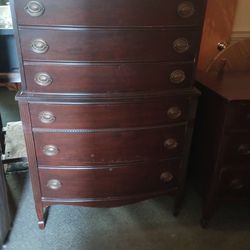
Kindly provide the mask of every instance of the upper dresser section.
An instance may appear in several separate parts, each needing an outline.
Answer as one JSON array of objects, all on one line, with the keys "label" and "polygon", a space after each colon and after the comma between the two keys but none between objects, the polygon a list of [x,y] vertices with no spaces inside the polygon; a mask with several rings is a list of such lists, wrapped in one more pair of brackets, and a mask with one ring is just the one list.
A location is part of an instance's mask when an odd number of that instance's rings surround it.
[{"label": "upper dresser section", "polygon": [[141,0],[67,0],[37,0],[33,1],[19,0],[15,2],[15,4],[17,10],[17,21],[19,25],[29,25],[54,26],[64,26],[95,27],[129,27],[133,26],[138,27],[155,27],[178,26],[199,26],[203,15],[204,3],[206,1],[196,0],[173,0],[169,1],[163,0],[143,0],[143,6]]}]

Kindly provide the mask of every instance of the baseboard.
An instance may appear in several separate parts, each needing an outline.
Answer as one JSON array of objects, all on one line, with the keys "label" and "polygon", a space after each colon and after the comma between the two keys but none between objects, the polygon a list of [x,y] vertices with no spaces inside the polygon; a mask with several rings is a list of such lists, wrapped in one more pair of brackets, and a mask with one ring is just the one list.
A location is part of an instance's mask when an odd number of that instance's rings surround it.
[{"label": "baseboard", "polygon": [[231,42],[234,43],[247,38],[250,38],[250,31],[234,31],[233,33],[232,31]]}]

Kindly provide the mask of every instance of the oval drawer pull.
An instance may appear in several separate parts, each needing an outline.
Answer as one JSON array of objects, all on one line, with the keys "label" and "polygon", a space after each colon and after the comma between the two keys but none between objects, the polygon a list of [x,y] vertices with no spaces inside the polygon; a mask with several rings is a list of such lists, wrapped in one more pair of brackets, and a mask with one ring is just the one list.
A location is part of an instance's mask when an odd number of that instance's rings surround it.
[{"label": "oval drawer pull", "polygon": [[186,78],[185,72],[182,70],[177,70],[173,71],[170,75],[170,81],[175,84],[181,84]]},{"label": "oval drawer pull", "polygon": [[177,8],[177,12],[180,17],[184,18],[188,18],[194,15],[195,11],[195,8],[193,3],[189,1],[184,1],[180,3]]},{"label": "oval drawer pull", "polygon": [[42,111],[41,113],[40,111],[38,118],[39,116],[39,119],[42,123],[49,124],[53,123],[56,119],[55,115],[52,112],[48,111]]},{"label": "oval drawer pull", "polygon": [[247,156],[250,156],[250,145],[246,144],[243,144],[239,146],[238,149],[239,154]]},{"label": "oval drawer pull", "polygon": [[62,186],[61,182],[59,180],[55,179],[50,179],[47,183],[47,187],[53,190],[57,190],[61,188]]},{"label": "oval drawer pull", "polygon": [[29,1],[24,8],[27,14],[33,17],[38,17],[42,15],[43,15],[43,14],[45,10],[44,5],[39,1]]},{"label": "oval drawer pull", "polygon": [[173,47],[176,52],[181,54],[182,53],[183,53],[189,50],[190,46],[190,45],[187,39],[185,38],[180,38],[176,39],[173,43]]},{"label": "oval drawer pull", "polygon": [[50,86],[48,85],[52,84],[53,80],[51,76],[48,73],[44,72],[40,72],[36,74],[34,78],[35,83],[41,86]]},{"label": "oval drawer pull", "polygon": [[181,117],[182,113],[182,111],[179,107],[175,106],[170,108],[169,107],[167,114],[170,119],[175,120]]},{"label": "oval drawer pull", "polygon": [[58,150],[57,146],[53,145],[45,145],[43,148],[43,153],[47,156],[54,156],[58,154],[59,152],[59,148]]},{"label": "oval drawer pull", "polygon": [[167,139],[164,143],[164,145],[167,149],[172,150],[177,148],[178,147],[178,143],[176,139],[172,138]]},{"label": "oval drawer pull", "polygon": [[167,171],[165,172],[164,172],[160,175],[160,179],[165,183],[167,183],[171,182],[174,178],[173,174],[171,172]]},{"label": "oval drawer pull", "polygon": [[43,54],[47,52],[49,48],[48,44],[47,43],[47,42],[42,39],[38,38],[40,39],[36,39],[32,41],[31,48],[33,52],[39,54]]},{"label": "oval drawer pull", "polygon": [[232,180],[230,184],[230,189],[232,190],[236,190],[234,191],[239,190],[240,190],[244,188],[244,185],[240,179],[236,179]]}]

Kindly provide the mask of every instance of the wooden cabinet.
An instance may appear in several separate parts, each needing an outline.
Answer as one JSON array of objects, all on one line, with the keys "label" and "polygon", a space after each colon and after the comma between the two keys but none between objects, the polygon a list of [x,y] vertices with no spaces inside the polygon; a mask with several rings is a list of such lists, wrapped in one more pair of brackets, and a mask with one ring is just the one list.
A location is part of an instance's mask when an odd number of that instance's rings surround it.
[{"label": "wooden cabinet", "polygon": [[24,128],[30,171],[40,228],[44,228],[44,208],[54,204],[69,204],[89,206],[118,206],[165,194],[176,195],[175,214],[179,212],[185,187],[186,169],[197,102],[198,93],[193,87],[193,75],[200,39],[206,0],[181,1],[151,0],[74,0],[68,1],[46,0],[28,1],[12,1],[12,10],[14,15],[22,75],[22,90],[17,96]]},{"label": "wooden cabinet", "polygon": [[211,74],[205,73],[200,73],[197,77],[198,81],[197,86],[202,93],[198,110],[192,153],[191,162],[194,170],[193,173],[198,185],[202,191],[203,199],[203,208],[202,225],[206,226],[209,220],[215,211],[219,201],[224,199],[243,200],[250,200],[250,170],[249,166],[250,162],[250,85],[249,87],[250,76],[250,72],[241,72],[227,73],[225,72],[223,76],[219,78]]}]

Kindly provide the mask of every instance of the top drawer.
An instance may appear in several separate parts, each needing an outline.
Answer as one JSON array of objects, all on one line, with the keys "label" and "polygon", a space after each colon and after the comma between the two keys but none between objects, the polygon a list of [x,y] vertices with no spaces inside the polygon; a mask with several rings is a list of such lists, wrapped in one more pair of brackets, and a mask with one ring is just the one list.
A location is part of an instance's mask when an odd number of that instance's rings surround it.
[{"label": "top drawer", "polygon": [[23,0],[14,1],[15,3],[18,25],[38,25],[45,26],[49,25],[58,26],[71,26],[94,27],[103,27],[108,26],[117,27],[140,26],[158,26],[181,25],[199,25],[203,12],[205,0],[191,0],[187,1],[183,0],[113,0],[106,1],[102,0],[39,0],[31,1]]}]

